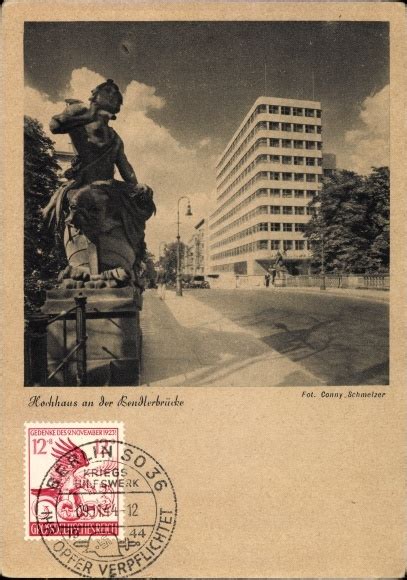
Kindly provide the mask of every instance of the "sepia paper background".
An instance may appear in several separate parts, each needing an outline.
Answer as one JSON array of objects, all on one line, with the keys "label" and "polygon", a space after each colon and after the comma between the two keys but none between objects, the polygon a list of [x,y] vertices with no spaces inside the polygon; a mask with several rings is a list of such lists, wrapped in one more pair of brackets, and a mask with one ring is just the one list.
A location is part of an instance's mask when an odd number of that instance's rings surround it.
[{"label": "sepia paper background", "polygon": [[[340,577],[402,577],[405,564],[404,522],[406,342],[405,213],[405,27],[404,6],[394,3],[277,3],[73,2],[9,2],[3,6],[4,65],[3,70],[3,261],[2,324],[4,352],[2,466],[3,510],[2,519],[2,573],[12,577],[75,577],[51,557],[41,541],[24,541],[24,422],[123,421],[128,442],[143,448],[165,466],[177,494],[179,512],[175,533],[165,553],[141,574],[145,577],[183,578]],[[391,363],[390,386],[368,388],[386,394],[382,399],[302,399],[302,387],[267,388],[265,377],[242,389],[136,387],[132,389],[80,388],[23,388],[23,75],[23,21],[114,20],[264,20],[373,20],[390,22],[391,168]],[[101,393],[116,402],[123,393],[134,399],[140,394],[178,394],[185,402],[181,408],[99,408],[97,404]],[[95,409],[28,408],[29,396],[57,394],[63,399],[95,400]]]}]

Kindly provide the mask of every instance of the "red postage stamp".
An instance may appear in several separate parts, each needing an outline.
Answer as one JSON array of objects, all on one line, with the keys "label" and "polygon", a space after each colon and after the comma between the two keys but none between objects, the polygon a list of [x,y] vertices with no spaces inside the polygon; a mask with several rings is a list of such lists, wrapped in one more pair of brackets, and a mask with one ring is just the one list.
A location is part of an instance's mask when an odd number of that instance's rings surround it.
[{"label": "red postage stamp", "polygon": [[117,443],[123,439],[123,427],[121,423],[45,424],[25,424],[26,448],[26,526],[25,539],[91,536],[97,537],[120,536],[120,515],[124,512],[120,505],[120,495],[115,488],[119,452]]}]

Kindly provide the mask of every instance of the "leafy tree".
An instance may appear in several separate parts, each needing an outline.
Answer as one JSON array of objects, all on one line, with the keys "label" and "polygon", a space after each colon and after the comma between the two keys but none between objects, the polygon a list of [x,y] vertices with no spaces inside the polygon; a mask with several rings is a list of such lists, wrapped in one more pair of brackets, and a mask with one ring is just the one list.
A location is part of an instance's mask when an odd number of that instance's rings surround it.
[{"label": "leafy tree", "polygon": [[57,173],[60,168],[55,158],[53,143],[45,134],[41,124],[36,120],[25,116],[24,121],[24,281],[25,308],[27,312],[41,305],[43,301],[43,290],[51,286],[56,279],[58,272],[66,265],[62,247],[56,243],[53,235],[44,222],[40,212],[47,203],[59,184],[58,174]]},{"label": "leafy tree", "polygon": [[387,269],[389,264],[389,172],[387,168],[374,168],[371,174],[366,177],[347,171],[336,172],[325,182],[321,192],[309,205],[313,210],[313,216],[307,226],[305,234],[311,243],[314,268],[321,271],[324,262],[326,272],[353,272],[357,273],[382,271]]},{"label": "leafy tree", "polygon": [[156,271],[154,261],[154,256],[151,252],[147,251],[146,254],[146,258],[144,261],[146,268],[144,275],[146,282],[146,286],[149,287],[154,287],[155,282],[156,278]]},{"label": "leafy tree", "polygon": [[[160,257],[159,263],[164,269],[168,277],[168,281],[174,283],[176,282],[177,262],[177,242],[172,242],[165,246],[164,255]],[[184,259],[187,248],[186,244],[180,241],[181,272],[183,271]]]}]

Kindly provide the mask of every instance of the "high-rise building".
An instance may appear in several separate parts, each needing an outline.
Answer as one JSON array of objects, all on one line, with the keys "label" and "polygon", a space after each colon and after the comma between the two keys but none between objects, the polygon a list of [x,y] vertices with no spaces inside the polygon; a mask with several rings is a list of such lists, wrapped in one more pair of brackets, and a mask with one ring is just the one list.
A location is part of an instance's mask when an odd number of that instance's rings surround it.
[{"label": "high-rise building", "polygon": [[310,254],[307,241],[303,235],[305,224],[309,221],[312,209],[307,206],[322,185],[322,147],[321,102],[267,97],[260,97],[256,101],[226,147],[217,164],[217,193],[216,206],[210,217],[209,228],[209,271],[213,273],[264,274],[265,270],[274,264],[280,253],[288,270],[293,274],[305,271],[309,263]]}]

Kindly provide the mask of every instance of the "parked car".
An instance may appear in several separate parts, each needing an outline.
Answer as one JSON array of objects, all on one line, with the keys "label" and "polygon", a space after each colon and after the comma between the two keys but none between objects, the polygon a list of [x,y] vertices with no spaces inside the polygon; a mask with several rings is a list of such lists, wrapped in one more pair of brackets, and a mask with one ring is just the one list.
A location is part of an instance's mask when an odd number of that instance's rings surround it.
[{"label": "parked car", "polygon": [[209,284],[205,279],[203,275],[197,275],[192,277],[192,278],[189,282],[189,288],[207,288],[205,289],[211,288]]}]

